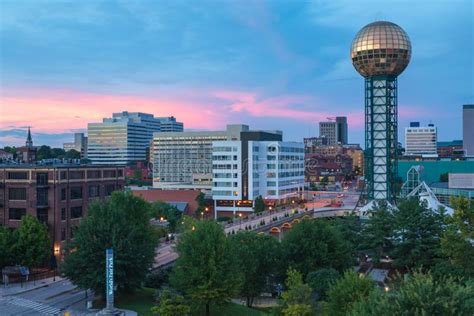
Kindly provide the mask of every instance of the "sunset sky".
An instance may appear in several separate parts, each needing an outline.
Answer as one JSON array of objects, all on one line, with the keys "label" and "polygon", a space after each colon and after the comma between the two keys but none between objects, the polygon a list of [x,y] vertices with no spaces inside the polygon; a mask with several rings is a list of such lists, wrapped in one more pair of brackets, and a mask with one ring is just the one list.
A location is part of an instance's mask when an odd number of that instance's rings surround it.
[{"label": "sunset sky", "polygon": [[413,52],[411,63],[399,79],[400,140],[409,121],[419,121],[423,124],[435,123],[440,140],[462,139],[462,104],[474,103],[474,5],[472,0],[398,1],[260,1],[238,0],[186,1],[181,0],[141,1],[80,1],[2,0],[0,4],[0,145],[22,145],[26,136],[25,126],[31,125],[35,145],[47,144],[59,147],[64,141],[72,141],[72,131],[86,131],[88,122],[98,122],[116,112],[127,110],[151,113],[157,116],[174,116],[190,130],[221,129],[230,123],[248,124],[254,129],[282,129],[285,139],[302,141],[303,137],[318,135],[318,122],[330,116],[345,115],[349,120],[349,142],[363,144],[364,81],[353,68],[349,56],[351,41],[361,27],[376,20],[389,20],[404,28],[412,41]]}]

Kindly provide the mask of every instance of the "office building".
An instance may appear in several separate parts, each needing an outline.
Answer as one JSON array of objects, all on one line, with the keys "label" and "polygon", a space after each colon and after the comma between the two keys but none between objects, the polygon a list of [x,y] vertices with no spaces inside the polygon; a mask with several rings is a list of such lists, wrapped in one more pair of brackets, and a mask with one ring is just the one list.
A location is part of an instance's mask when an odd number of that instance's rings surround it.
[{"label": "office building", "polygon": [[74,142],[70,143],[63,143],[63,148],[66,152],[70,150],[75,150],[80,153],[81,160],[87,158],[87,147],[88,137],[84,136],[84,133],[74,133]]},{"label": "office building", "polygon": [[[248,125],[228,125],[225,131],[188,132],[176,133],[155,133],[153,139],[153,187],[163,189],[197,189],[210,191],[212,187],[212,145],[213,141],[238,140],[253,133],[267,133],[260,131],[250,131]],[[281,132],[276,132],[279,136],[279,140],[281,140]]]},{"label": "office building", "polygon": [[327,118],[330,120],[326,122],[319,122],[319,138],[326,138],[327,145],[344,144],[348,144],[348,132],[347,117],[336,117],[334,118]]},{"label": "office building", "polygon": [[281,133],[257,132],[242,132],[240,140],[213,141],[213,159],[212,163],[213,179],[212,195],[214,202],[215,217],[247,216],[253,209],[255,199],[260,196],[264,199],[266,206],[295,202],[299,197],[304,187],[304,147],[302,143],[286,142],[281,141]]},{"label": "office building", "polygon": [[184,126],[173,117],[155,117],[151,114],[135,112],[122,112],[120,113],[114,113],[112,118],[104,118],[102,123],[88,123],[88,159],[90,159],[92,164],[103,164],[124,165],[136,161],[145,161],[147,158],[147,149],[150,145],[154,132],[181,132]]},{"label": "office building", "polygon": [[71,164],[42,165],[28,164],[0,164],[0,224],[7,227],[16,228],[20,227],[22,215],[30,214],[35,217],[41,222],[47,225],[51,241],[51,249],[57,257],[59,263],[64,254],[63,250],[65,246],[74,236],[74,231],[83,217],[87,216],[89,205],[98,200],[102,200],[116,190],[122,190],[124,185],[123,168],[103,166],[98,166]]},{"label": "office building", "polygon": [[463,141],[461,140],[454,140],[452,141],[438,141],[437,144],[437,153],[440,158],[460,158],[464,157]]},{"label": "office building", "polygon": [[428,127],[409,127],[405,128],[405,155],[411,155],[432,156],[437,157],[437,131],[436,127],[432,124],[428,124]]},{"label": "office building", "polygon": [[466,156],[470,157],[474,157],[474,104],[467,104],[463,106],[463,148]]}]

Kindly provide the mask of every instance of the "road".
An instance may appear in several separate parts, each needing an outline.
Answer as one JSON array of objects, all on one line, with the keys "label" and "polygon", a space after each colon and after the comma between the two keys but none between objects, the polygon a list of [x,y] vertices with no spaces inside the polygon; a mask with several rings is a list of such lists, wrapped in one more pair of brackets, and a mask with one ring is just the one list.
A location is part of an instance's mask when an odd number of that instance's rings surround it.
[{"label": "road", "polygon": [[42,287],[26,292],[15,295],[0,297],[0,315],[4,316],[23,315],[60,315],[61,311],[85,299],[85,292],[79,289],[68,280],[63,280],[59,282],[52,283],[47,286]]}]

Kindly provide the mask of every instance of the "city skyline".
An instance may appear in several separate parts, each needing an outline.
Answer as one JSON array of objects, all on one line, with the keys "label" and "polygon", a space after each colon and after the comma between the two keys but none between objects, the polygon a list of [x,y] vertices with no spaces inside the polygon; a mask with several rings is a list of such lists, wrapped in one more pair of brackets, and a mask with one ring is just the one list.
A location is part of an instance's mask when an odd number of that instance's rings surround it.
[{"label": "city skyline", "polygon": [[160,3],[153,7],[128,1],[115,3],[97,2],[77,5],[73,3],[28,1],[28,6],[12,2],[2,2],[0,29],[2,37],[0,120],[0,143],[22,145],[27,130],[17,130],[31,124],[35,144],[46,143],[57,146],[71,139],[74,131],[85,131],[88,122],[99,122],[113,113],[123,111],[152,113],[156,116],[174,116],[185,124],[185,129],[202,130],[222,129],[226,124],[241,123],[268,130],[281,129],[290,141],[318,135],[318,123],[331,116],[348,116],[349,143],[364,143],[363,83],[355,73],[348,57],[352,38],[356,31],[369,22],[377,20],[392,20],[406,30],[413,44],[413,54],[410,67],[400,78],[399,108],[400,112],[399,137],[410,121],[421,121],[424,126],[430,122],[438,126],[439,140],[462,139],[462,105],[472,103],[474,80],[472,72],[473,39],[472,2],[468,1],[405,4],[391,7],[389,3],[339,1],[335,3],[321,1],[288,3],[278,2],[256,2],[248,7],[236,1],[223,2],[217,7],[215,1],[207,1],[196,7],[183,2]]}]

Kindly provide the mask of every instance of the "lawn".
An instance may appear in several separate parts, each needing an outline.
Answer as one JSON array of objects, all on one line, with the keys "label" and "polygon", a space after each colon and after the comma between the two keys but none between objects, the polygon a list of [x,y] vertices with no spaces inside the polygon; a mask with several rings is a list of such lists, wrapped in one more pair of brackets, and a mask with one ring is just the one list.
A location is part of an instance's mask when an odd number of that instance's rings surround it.
[{"label": "lawn", "polygon": [[[155,289],[147,288],[142,288],[134,293],[116,299],[116,306],[120,308],[136,311],[139,316],[147,316],[154,315],[149,311],[154,304],[153,296],[155,292]],[[265,316],[270,314],[243,306],[231,303],[224,306],[211,306],[211,316],[225,316],[227,315],[232,316]],[[202,314],[197,314],[196,316],[204,315],[204,311]]]}]

